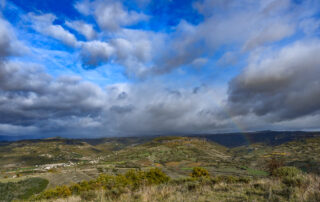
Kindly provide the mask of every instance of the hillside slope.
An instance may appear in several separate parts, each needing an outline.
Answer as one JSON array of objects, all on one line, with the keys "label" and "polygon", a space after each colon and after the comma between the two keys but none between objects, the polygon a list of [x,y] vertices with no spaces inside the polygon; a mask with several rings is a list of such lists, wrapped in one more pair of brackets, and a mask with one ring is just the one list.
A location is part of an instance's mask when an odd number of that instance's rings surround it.
[{"label": "hillside slope", "polygon": [[231,149],[233,160],[238,162],[241,164],[262,169],[265,164],[265,162],[273,158],[279,159],[284,165],[294,166],[299,168],[306,172],[320,174],[320,140],[319,136],[314,138],[309,138],[296,140],[279,145],[275,146],[270,146],[263,144],[254,144]]}]

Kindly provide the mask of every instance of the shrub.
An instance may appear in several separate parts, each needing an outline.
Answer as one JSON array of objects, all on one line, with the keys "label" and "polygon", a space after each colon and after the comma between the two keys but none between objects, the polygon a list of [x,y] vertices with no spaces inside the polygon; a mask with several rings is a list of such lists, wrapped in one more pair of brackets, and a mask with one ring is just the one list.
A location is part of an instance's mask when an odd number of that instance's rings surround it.
[{"label": "shrub", "polygon": [[43,192],[39,195],[35,197],[36,200],[40,199],[44,199],[61,198],[66,198],[72,195],[72,193],[68,186],[62,185],[64,186],[57,186],[56,188],[47,190]]},{"label": "shrub", "polygon": [[149,184],[159,184],[168,182],[170,179],[163,171],[158,168],[154,168],[150,169],[147,173],[146,171],[145,176]]},{"label": "shrub", "polygon": [[287,177],[295,177],[301,174],[301,170],[298,169],[298,168],[290,166],[284,166],[286,167],[281,167],[274,170],[272,173],[273,176],[282,178]]},{"label": "shrub", "polygon": [[191,175],[191,176],[195,178],[202,177],[209,177],[210,175],[208,171],[204,168],[198,167],[194,167],[192,172]]},{"label": "shrub", "polygon": [[74,184],[70,186],[70,191],[74,194],[80,194],[82,192],[83,188],[78,184]]}]

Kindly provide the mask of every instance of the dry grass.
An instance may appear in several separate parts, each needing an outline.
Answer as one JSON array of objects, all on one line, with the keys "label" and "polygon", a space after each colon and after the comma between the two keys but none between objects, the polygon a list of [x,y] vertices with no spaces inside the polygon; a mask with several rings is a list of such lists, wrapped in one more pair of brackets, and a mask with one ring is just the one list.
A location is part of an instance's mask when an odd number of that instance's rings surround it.
[{"label": "dry grass", "polygon": [[[115,198],[108,196],[104,190],[95,191],[96,196],[93,201],[108,202],[121,202],[125,201],[132,202],[148,202],[152,201],[167,202],[174,202],[179,201],[190,202],[197,201],[201,202],[208,201],[216,202],[225,201],[291,201],[307,202],[312,201],[320,201],[320,178],[317,176],[308,175],[304,177],[305,183],[299,187],[288,187],[283,184],[280,179],[267,179],[269,178],[255,180],[247,184],[242,184],[238,183],[234,184],[230,184],[223,182],[215,184],[198,184],[200,183],[191,184],[188,182],[181,184],[167,184],[148,186],[144,186],[134,191],[128,191]],[[66,199],[62,199],[54,200],[57,202],[74,202],[83,201],[80,196],[73,196]]]}]

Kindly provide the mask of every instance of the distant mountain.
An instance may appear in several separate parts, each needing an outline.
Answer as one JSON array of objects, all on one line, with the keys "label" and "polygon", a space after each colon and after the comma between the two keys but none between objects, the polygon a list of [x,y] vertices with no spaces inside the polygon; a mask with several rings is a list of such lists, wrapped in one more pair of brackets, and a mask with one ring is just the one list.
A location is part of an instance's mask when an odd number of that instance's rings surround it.
[{"label": "distant mountain", "polygon": [[282,144],[290,141],[297,140],[314,137],[320,137],[320,132],[315,132],[293,131],[258,131],[260,132],[237,133],[214,134],[210,135],[193,135],[190,137],[200,137],[205,138],[208,140],[213,141],[227,147],[235,147],[253,144],[258,143],[262,143],[267,145],[274,146]]},{"label": "distant mountain", "polygon": [[[261,143],[272,146],[279,145],[290,141],[297,140],[314,137],[320,137],[320,132],[291,131],[256,131],[258,132],[235,133],[208,134],[183,135],[185,136],[203,138],[215,142],[219,144],[230,148],[258,143]],[[101,144],[108,143],[115,141],[124,144],[124,145],[142,143],[150,140],[156,137],[162,137],[158,135],[159,136],[122,137],[96,138],[80,138],[68,139],[71,140],[78,140],[82,142],[85,142],[93,146]],[[0,136],[0,142],[9,142],[25,140],[34,140],[34,141],[42,139],[51,140],[59,139],[61,137],[55,137],[49,138],[38,136]]]},{"label": "distant mountain", "polygon": [[0,136],[0,141],[4,142],[5,141],[17,141],[22,140],[35,139],[39,139],[44,138],[46,137],[36,136],[27,135],[23,136]]}]

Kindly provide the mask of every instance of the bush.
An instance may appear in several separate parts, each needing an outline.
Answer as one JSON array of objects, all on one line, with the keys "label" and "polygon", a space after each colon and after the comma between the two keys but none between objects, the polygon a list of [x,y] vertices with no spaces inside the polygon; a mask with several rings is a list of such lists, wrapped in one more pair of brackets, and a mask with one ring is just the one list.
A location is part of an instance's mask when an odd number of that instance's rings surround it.
[{"label": "bush", "polygon": [[145,176],[149,184],[159,184],[168,182],[170,179],[163,171],[158,168],[154,168],[150,169],[147,173],[146,171]]},{"label": "bush", "polygon": [[34,197],[34,200],[44,199],[61,198],[66,198],[72,195],[70,188],[64,185],[65,186],[57,186],[56,188],[47,190],[43,192],[37,196]]},{"label": "bush", "polygon": [[74,184],[70,186],[70,191],[74,194],[80,194],[83,190],[82,191],[83,188],[78,184]]},{"label": "bush", "polygon": [[68,187],[64,185],[65,186],[58,186],[55,191],[56,191],[58,197],[60,198],[63,197],[61,198],[66,198],[72,195],[72,193],[70,189],[68,188],[70,187]]},{"label": "bush", "polygon": [[286,185],[288,187],[300,187],[304,184],[305,186],[308,182],[304,180],[303,176],[301,174],[303,173],[298,168],[290,166],[285,166],[287,167],[281,167],[273,171],[272,175],[276,177],[281,178],[282,183]]},{"label": "bush", "polygon": [[272,176],[283,178],[286,177],[295,177],[301,174],[301,170],[298,169],[298,168],[290,166],[285,166],[287,167],[281,167],[276,169],[272,172]]},{"label": "bush", "polygon": [[202,177],[209,177],[210,175],[208,171],[204,168],[198,167],[194,167],[192,172],[191,175],[191,176],[195,178]]}]

